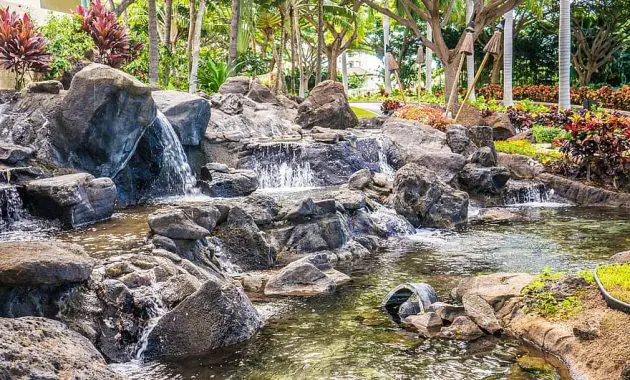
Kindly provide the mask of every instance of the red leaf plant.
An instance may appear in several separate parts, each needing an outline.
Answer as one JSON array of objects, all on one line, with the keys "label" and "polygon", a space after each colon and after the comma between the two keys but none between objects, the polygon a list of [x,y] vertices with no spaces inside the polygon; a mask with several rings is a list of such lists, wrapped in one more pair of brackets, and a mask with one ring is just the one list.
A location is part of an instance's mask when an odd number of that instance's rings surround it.
[{"label": "red leaf plant", "polygon": [[107,10],[100,0],[95,0],[90,3],[88,11],[82,6],[78,6],[76,13],[81,21],[81,30],[87,33],[91,36],[98,51],[98,57],[99,61],[113,67],[117,68],[132,60],[142,45],[130,46],[128,35],[123,25],[120,24],[116,17],[115,13]]},{"label": "red leaf plant", "polygon": [[16,76],[16,89],[19,90],[24,86],[24,77],[27,72],[31,71],[42,72],[47,70],[50,60],[50,54],[46,52],[46,41],[40,32],[35,29],[35,27],[27,13],[20,17],[15,11],[10,12],[8,7],[5,9],[0,8],[0,67],[14,72]]}]

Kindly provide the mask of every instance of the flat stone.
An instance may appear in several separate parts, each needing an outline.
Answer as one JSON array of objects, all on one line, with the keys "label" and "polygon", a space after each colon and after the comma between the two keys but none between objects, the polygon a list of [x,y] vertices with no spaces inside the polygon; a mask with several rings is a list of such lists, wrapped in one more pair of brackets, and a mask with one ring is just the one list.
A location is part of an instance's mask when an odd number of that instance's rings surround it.
[{"label": "flat stone", "polygon": [[148,222],[152,232],[173,239],[197,240],[210,235],[210,232],[197,224],[182,211],[184,210],[174,209],[168,209],[160,210],[149,215]]},{"label": "flat stone", "polygon": [[336,284],[334,280],[312,264],[304,261],[297,261],[288,265],[277,274],[270,277],[265,287],[264,291],[265,295],[298,296],[308,296],[329,293],[335,290]]},{"label": "flat stone", "polygon": [[534,276],[524,273],[497,273],[493,274],[478,276],[461,279],[455,291],[456,296],[460,299],[467,294],[477,294],[497,310],[502,306],[504,302],[513,297],[519,297],[523,288],[528,285],[534,280]]},{"label": "flat stone", "polygon": [[448,322],[453,322],[455,318],[465,315],[465,310],[463,306],[453,305],[441,302],[437,302],[430,305],[426,311],[433,312],[439,316],[443,321]]},{"label": "flat stone", "polygon": [[451,325],[447,327],[443,327],[440,331],[440,336],[444,338],[461,340],[470,341],[475,340],[485,335],[483,331],[478,327],[476,323],[472,321],[469,317],[464,316],[456,317]]},{"label": "flat stone", "polygon": [[462,297],[463,305],[467,315],[481,328],[491,334],[494,334],[501,331],[502,329],[494,313],[494,309],[482,298],[478,295],[474,294],[467,294]]}]

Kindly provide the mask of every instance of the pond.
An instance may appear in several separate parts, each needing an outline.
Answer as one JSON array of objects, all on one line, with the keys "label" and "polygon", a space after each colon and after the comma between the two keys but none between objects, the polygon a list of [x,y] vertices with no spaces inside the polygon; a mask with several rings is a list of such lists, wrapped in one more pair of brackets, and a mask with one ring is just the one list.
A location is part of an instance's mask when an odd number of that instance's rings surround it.
[{"label": "pond", "polygon": [[[533,208],[520,210],[528,215],[528,221],[508,224],[477,224],[464,231],[419,230],[416,234],[402,239],[390,240],[388,246],[371,259],[351,268],[340,268],[353,276],[353,283],[343,287],[332,295],[307,299],[273,301],[258,306],[277,311],[260,334],[246,344],[199,358],[191,358],[172,363],[146,363],[142,367],[128,366],[119,367],[136,378],[169,379],[281,379],[314,378],[358,379],[369,378],[418,379],[527,379],[514,363],[518,357],[532,351],[515,341],[492,338],[471,343],[437,340],[422,340],[403,330],[377,307],[389,290],[402,282],[427,282],[435,287],[441,299],[447,299],[451,290],[463,276],[494,272],[540,272],[545,266],[557,270],[574,272],[586,267],[590,268],[617,252],[630,248],[630,214],[614,210],[567,208]],[[567,373],[559,370],[557,378],[567,378]]]}]

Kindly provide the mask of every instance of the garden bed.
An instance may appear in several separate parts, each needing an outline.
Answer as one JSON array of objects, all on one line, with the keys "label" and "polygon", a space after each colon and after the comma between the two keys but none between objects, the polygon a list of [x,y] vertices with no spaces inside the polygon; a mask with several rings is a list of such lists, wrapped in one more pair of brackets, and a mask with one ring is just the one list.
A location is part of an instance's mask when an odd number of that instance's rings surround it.
[{"label": "garden bed", "polygon": [[600,291],[609,307],[622,311],[626,313],[630,313],[630,264],[614,264],[598,267],[594,272],[594,278]]}]

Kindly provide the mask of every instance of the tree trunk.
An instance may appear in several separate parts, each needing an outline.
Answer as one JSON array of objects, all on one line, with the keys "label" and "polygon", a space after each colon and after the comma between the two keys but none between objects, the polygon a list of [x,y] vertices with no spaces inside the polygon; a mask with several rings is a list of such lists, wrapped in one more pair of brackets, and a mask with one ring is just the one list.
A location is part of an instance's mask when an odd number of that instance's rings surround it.
[{"label": "tree trunk", "polygon": [[570,95],[570,70],[571,64],[570,60],[571,56],[571,50],[570,5],[570,0],[560,0],[560,11],[559,44],[559,109],[570,109],[571,104]]},{"label": "tree trunk", "polygon": [[192,64],[192,57],[193,43],[195,32],[195,21],[196,17],[195,0],[189,0],[189,26],[187,43],[187,47],[188,69],[190,75]]},{"label": "tree trunk", "polygon": [[[429,93],[433,94],[432,73],[433,53],[427,46],[425,56],[426,84],[426,88]],[[431,42],[433,39],[433,34],[431,25],[427,22],[427,39]]]},{"label": "tree trunk", "polygon": [[341,55],[342,65],[341,69],[342,71],[342,81],[344,88],[345,93],[348,94],[349,86],[349,82],[347,68],[347,54],[345,50]]},{"label": "tree trunk", "polygon": [[290,90],[293,95],[297,94],[296,93],[295,77],[296,67],[296,50],[295,37],[296,39],[295,32],[295,24],[294,26],[295,20],[294,14],[295,12],[295,8],[293,4],[291,4],[289,13],[290,35],[291,62],[290,85]]},{"label": "tree trunk", "polygon": [[195,24],[193,42],[192,64],[189,82],[189,93],[195,93],[197,90],[197,76],[199,64],[200,44],[201,31],[201,27],[203,22],[203,17],[205,10],[205,0],[199,0],[199,7]]},{"label": "tree trunk", "polygon": [[459,79],[456,74],[459,64],[459,59],[455,59],[455,61],[448,63],[444,65],[445,83],[445,90],[444,94],[445,98],[445,104],[448,104],[449,97],[453,90],[453,86],[455,86],[455,92],[453,104],[456,105],[458,104],[458,99]]},{"label": "tree trunk", "polygon": [[[165,26],[164,35],[164,43],[170,55],[172,51],[171,39],[172,19],[172,0],[165,0],[165,18],[164,22]],[[164,78],[164,82],[167,87],[170,80],[171,68],[169,64],[165,69]]]},{"label": "tree trunk", "polygon": [[388,94],[392,94],[391,78],[391,74],[388,69],[387,60],[387,56],[386,51],[389,45],[390,20],[389,16],[385,15],[383,17],[383,42],[384,54],[383,58],[384,66],[384,84],[385,90]]},{"label": "tree trunk", "polygon": [[316,68],[316,79],[315,83],[316,85],[320,83],[322,79],[322,66],[321,59],[323,54],[324,44],[324,31],[323,8],[323,0],[318,0],[318,27],[317,56],[318,58]]},{"label": "tree trunk", "polygon": [[[466,57],[467,63],[467,85],[469,89],[473,86],[473,83],[475,75],[475,67],[474,52],[473,48],[473,54]],[[474,0],[467,0],[466,4],[467,22],[468,24],[474,12]],[[475,100],[475,92],[474,88],[469,97],[471,100]]]},{"label": "tree trunk", "polygon": [[293,18],[294,16],[294,23],[296,43],[298,55],[299,83],[299,97],[303,98],[308,87],[308,83],[305,84],[304,75],[304,59],[301,38],[299,23],[298,10],[294,8]]},{"label": "tree trunk", "polygon": [[280,23],[280,45],[278,58],[276,70],[276,77],[275,94],[277,95],[283,92],[284,85],[283,70],[283,56],[285,48],[286,38],[285,28],[286,16],[284,9],[281,6],[280,13],[281,18]]},{"label": "tree trunk", "polygon": [[327,79],[332,81],[337,82],[337,62],[339,54],[339,52],[336,47],[335,48],[334,46],[329,49],[328,54],[328,70]]},{"label": "tree trunk", "polygon": [[158,80],[158,48],[159,40],[158,42],[157,23],[156,4],[156,0],[148,0],[149,30],[149,83],[156,84]]},{"label": "tree trunk", "polygon": [[492,68],[490,82],[495,85],[500,83],[501,64],[503,57],[503,53],[501,52],[502,53],[498,56],[494,56],[493,59],[493,66]]},{"label": "tree trunk", "polygon": [[504,15],[505,19],[503,58],[503,64],[504,68],[503,73],[504,77],[503,90],[503,103],[505,107],[513,106],[512,81],[513,50],[513,9]]},{"label": "tree trunk", "polygon": [[232,0],[231,4],[231,8],[232,12],[230,24],[229,48],[228,59],[228,67],[233,68],[236,64],[238,52],[238,32],[240,20],[240,0]]}]

